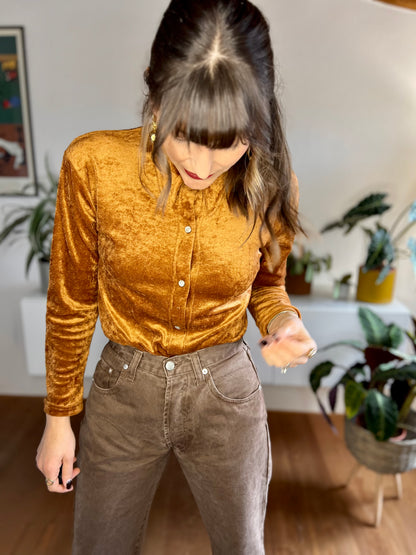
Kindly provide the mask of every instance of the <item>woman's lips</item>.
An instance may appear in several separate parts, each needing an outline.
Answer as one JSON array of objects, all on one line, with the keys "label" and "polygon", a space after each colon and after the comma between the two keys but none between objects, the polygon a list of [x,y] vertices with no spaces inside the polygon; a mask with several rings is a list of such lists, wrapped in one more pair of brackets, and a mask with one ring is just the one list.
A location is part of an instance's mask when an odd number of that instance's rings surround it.
[{"label": "woman's lips", "polygon": [[[189,171],[185,169],[185,171],[190,178],[197,180],[204,180],[201,178],[197,175],[196,174]],[[213,174],[210,174],[206,179],[210,178]]]}]

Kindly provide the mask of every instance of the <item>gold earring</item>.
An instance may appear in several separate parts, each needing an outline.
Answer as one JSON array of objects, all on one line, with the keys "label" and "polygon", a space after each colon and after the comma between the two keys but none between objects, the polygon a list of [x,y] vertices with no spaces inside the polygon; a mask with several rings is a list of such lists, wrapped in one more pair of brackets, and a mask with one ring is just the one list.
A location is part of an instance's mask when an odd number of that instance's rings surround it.
[{"label": "gold earring", "polygon": [[152,116],[152,120],[151,124],[152,128],[150,136],[151,141],[154,143],[156,139],[157,125],[154,114]]},{"label": "gold earring", "polygon": [[247,151],[247,156],[250,161],[252,157],[252,151],[250,145]]}]

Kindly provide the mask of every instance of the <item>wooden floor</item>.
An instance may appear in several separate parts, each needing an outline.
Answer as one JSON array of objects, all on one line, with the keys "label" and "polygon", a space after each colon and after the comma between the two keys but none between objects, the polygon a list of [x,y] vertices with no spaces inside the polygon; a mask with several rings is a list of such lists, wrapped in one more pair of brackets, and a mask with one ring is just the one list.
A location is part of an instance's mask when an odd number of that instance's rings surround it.
[{"label": "wooden floor", "polygon": [[[342,488],[354,463],[342,440],[342,417],[335,419],[340,432],[340,437],[334,436],[320,415],[271,412],[269,416],[273,453],[273,476],[270,488],[265,534],[266,555],[416,555],[416,472],[403,475],[404,496],[401,501],[394,500],[395,489],[393,477],[385,477],[385,501],[381,526],[375,530],[371,525],[374,515],[373,501],[375,474],[363,468],[347,488]],[[0,397],[0,555],[70,555],[72,523],[73,494],[59,495],[47,493],[41,473],[35,467],[34,459],[44,422],[41,398]],[[208,538],[187,485],[175,460],[171,459],[156,496],[149,524],[145,555],[210,555]],[[79,428],[80,417],[74,417],[74,430]]]}]

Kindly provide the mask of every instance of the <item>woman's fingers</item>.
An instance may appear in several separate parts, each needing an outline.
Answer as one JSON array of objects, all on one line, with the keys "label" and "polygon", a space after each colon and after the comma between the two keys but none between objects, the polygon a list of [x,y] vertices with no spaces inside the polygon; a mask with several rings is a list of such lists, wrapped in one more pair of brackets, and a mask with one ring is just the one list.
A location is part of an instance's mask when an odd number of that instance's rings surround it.
[{"label": "woman's fingers", "polygon": [[279,337],[267,336],[260,342],[262,355],[266,362],[271,366],[288,367],[294,367],[301,364],[305,364],[316,351],[316,344],[309,336],[302,341],[294,338],[288,337],[280,339]]},{"label": "woman's fingers", "polygon": [[[64,470],[64,466],[63,464],[62,473],[62,485],[59,480],[60,473],[59,470],[55,478],[49,478],[45,475],[45,483],[47,488],[50,492],[59,493],[65,493],[69,492],[73,490],[73,480],[78,476],[80,472],[79,468],[71,468],[68,473],[68,469]],[[65,477],[70,476],[69,479]]]}]

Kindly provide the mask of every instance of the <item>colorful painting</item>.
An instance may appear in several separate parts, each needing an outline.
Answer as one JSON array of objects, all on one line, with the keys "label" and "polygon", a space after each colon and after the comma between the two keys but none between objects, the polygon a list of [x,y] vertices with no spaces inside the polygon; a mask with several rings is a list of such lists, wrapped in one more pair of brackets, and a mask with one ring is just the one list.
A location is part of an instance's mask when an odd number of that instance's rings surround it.
[{"label": "colorful painting", "polygon": [[0,195],[36,195],[36,183],[30,118],[28,90],[24,50],[24,35],[22,27],[0,27]]}]

